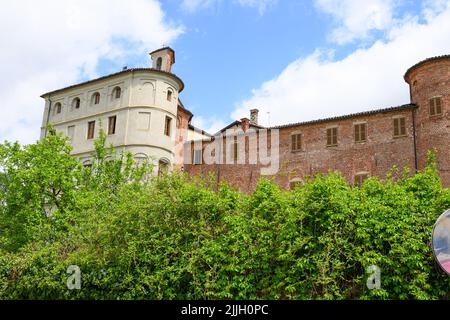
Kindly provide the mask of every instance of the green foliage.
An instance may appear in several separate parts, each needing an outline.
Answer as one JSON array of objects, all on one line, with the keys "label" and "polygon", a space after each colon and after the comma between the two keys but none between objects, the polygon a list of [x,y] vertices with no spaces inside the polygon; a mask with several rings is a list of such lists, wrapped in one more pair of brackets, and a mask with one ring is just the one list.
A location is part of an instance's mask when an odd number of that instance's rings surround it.
[{"label": "green foliage", "polygon": [[[292,191],[284,191],[271,181],[262,179],[253,193],[244,195],[223,183],[217,186],[213,177],[206,179],[191,178],[179,172],[163,177],[151,177],[152,167],[150,163],[135,165],[131,154],[119,154],[112,148],[105,148],[105,136],[103,132],[95,143],[92,168],[85,168],[70,155],[71,148],[63,137],[53,131],[46,139],[29,146],[7,143],[0,145],[0,299],[437,299],[448,298],[450,280],[435,264],[430,245],[430,236],[434,222],[442,212],[450,207],[450,191],[441,186],[432,152],[426,169],[413,176],[405,172],[400,180],[370,178],[360,187],[351,187],[339,173],[317,176],[307,180]],[[381,267],[381,289],[368,290],[366,268],[372,265]],[[81,268],[81,290],[68,290],[66,284],[69,275],[66,271],[71,264]]]}]

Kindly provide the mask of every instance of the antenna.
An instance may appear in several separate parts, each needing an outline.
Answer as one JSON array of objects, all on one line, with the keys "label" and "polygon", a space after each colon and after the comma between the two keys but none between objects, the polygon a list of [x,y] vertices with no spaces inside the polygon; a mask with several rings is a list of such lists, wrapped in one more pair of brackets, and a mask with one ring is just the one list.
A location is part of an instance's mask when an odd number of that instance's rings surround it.
[{"label": "antenna", "polygon": [[268,118],[268,124],[269,128],[271,125],[270,121],[271,123],[270,115],[270,111],[267,112]]}]

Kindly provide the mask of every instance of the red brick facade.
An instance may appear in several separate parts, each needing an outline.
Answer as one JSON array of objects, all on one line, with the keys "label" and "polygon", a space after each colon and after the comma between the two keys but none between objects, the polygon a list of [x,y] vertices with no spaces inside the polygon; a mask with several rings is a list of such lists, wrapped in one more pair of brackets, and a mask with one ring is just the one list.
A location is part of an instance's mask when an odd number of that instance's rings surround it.
[{"label": "red brick facade", "polygon": [[[279,170],[273,177],[281,187],[290,188],[295,182],[319,172],[327,173],[330,169],[342,172],[349,182],[353,183],[365,175],[384,177],[395,165],[401,170],[406,166],[413,170],[423,168],[426,162],[426,154],[428,150],[436,148],[438,152],[438,165],[444,185],[450,186],[450,55],[426,60],[409,69],[404,78],[411,85],[411,103],[403,106],[339,117],[271,128],[279,130]],[[258,150],[249,150],[249,138],[247,138],[245,149],[246,159],[245,164],[204,164],[198,165],[186,164],[183,169],[192,175],[213,173],[218,180],[224,180],[243,191],[252,191],[261,175],[261,164],[249,164],[249,154]],[[440,96],[442,112],[435,116],[430,116],[429,99]],[[359,124],[365,124],[366,134],[366,142],[355,142],[355,127]],[[337,146],[327,146],[327,131],[331,128],[337,128]],[[301,149],[292,151],[293,134],[301,134]],[[395,118],[405,118],[400,122],[406,126],[394,136],[394,122]],[[249,125],[244,118],[240,123],[245,132]],[[215,142],[203,141],[203,149],[209,144]],[[224,158],[226,154],[225,146],[222,150]]]}]

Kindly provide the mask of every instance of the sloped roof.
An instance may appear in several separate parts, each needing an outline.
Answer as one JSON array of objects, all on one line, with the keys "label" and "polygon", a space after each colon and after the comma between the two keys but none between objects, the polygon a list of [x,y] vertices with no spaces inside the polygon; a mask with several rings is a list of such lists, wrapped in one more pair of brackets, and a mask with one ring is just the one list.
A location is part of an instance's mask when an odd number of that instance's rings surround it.
[{"label": "sloped roof", "polygon": [[176,80],[180,85],[180,92],[183,91],[184,87],[184,83],[179,77],[172,73],[167,72],[162,70],[158,70],[154,68],[132,68],[130,69],[122,70],[122,71],[104,76],[94,79],[83,82],[66,87],[49,92],[45,93],[46,94],[41,95],[41,98],[44,98],[49,95],[61,92],[65,90],[73,89],[83,85],[94,83],[98,81],[104,80],[110,78],[111,78],[128,73],[131,73],[137,71],[149,71],[167,75],[170,76]]}]

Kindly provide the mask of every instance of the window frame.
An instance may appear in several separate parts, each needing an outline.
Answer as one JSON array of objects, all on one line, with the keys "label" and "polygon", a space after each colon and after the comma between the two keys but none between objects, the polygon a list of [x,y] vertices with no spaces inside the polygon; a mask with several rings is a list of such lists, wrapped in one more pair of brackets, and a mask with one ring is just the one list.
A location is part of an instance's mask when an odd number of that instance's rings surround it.
[{"label": "window frame", "polygon": [[[291,152],[295,153],[296,152],[301,152],[303,149],[303,134],[299,132],[295,133],[291,133],[291,143],[290,141],[291,147]],[[294,142],[295,139],[295,143]],[[300,147],[299,145],[300,143]],[[295,148],[294,147],[295,144]],[[298,139],[299,138],[301,139]]]},{"label": "window frame", "polygon": [[99,105],[101,100],[101,96],[99,92],[96,92],[92,94],[92,99],[91,104],[94,105]]},{"label": "window frame", "polygon": [[368,179],[370,175],[369,172],[359,172],[354,175],[354,185],[357,186],[362,186],[362,185],[366,179]]},{"label": "window frame", "polygon": [[[443,116],[443,107],[442,96],[437,96],[429,98],[429,107],[428,109],[430,118],[431,117],[439,117]],[[440,112],[436,112],[438,111],[438,106]],[[436,103],[439,101],[439,104]]]},{"label": "window frame", "polygon": [[[326,141],[327,139],[326,146],[329,147],[334,147],[338,146],[338,126],[332,126],[334,127],[330,127],[326,128]],[[331,135],[329,135],[329,131],[331,131]],[[331,144],[330,141],[330,137],[331,139]],[[335,130],[335,135],[334,133]]]},{"label": "window frame", "polygon": [[59,102],[58,101],[55,105],[55,115],[61,114],[62,112],[62,104]]},{"label": "window frame", "polygon": [[171,137],[172,129],[171,127],[172,123],[172,118],[168,116],[165,117],[164,136]]},{"label": "window frame", "polygon": [[[367,122],[357,122],[359,123],[354,123],[353,126],[354,142],[358,144],[361,143],[366,143],[368,140],[368,127]],[[357,128],[362,128],[360,127],[363,126],[364,126],[364,131],[363,131],[360,129],[359,129],[357,133]],[[362,139],[361,134],[363,132],[364,132],[364,139]]]},{"label": "window frame", "polygon": [[122,88],[120,86],[116,86],[116,88],[115,86],[112,92],[112,99],[115,100],[119,100],[122,96]]},{"label": "window frame", "polygon": [[[203,150],[201,149],[194,149],[193,152],[193,165],[201,165],[202,163],[203,154]],[[198,155],[199,153],[199,156],[195,156]]]},{"label": "window frame", "polygon": [[112,116],[108,117],[108,135],[115,135],[116,131],[117,119],[117,115]]},{"label": "window frame", "polygon": [[[94,139],[95,135],[95,122],[96,122],[94,119],[93,121],[89,121],[87,125],[87,140],[91,140]],[[91,124],[92,126],[92,134],[90,134],[91,132]]]},{"label": "window frame", "polygon": [[[406,119],[406,117],[404,116],[398,116],[393,118],[393,138],[399,138],[407,136]],[[401,122],[403,121],[403,127],[401,123]],[[397,132],[396,134],[396,130],[397,128]],[[403,128],[403,132],[402,130]]]},{"label": "window frame", "polygon": [[81,103],[81,99],[78,97],[74,97],[76,98],[73,98],[72,102],[72,106],[74,110],[80,109]]},{"label": "window frame", "polygon": [[172,102],[173,92],[173,91],[169,89],[168,91],[167,89],[167,101]]}]

